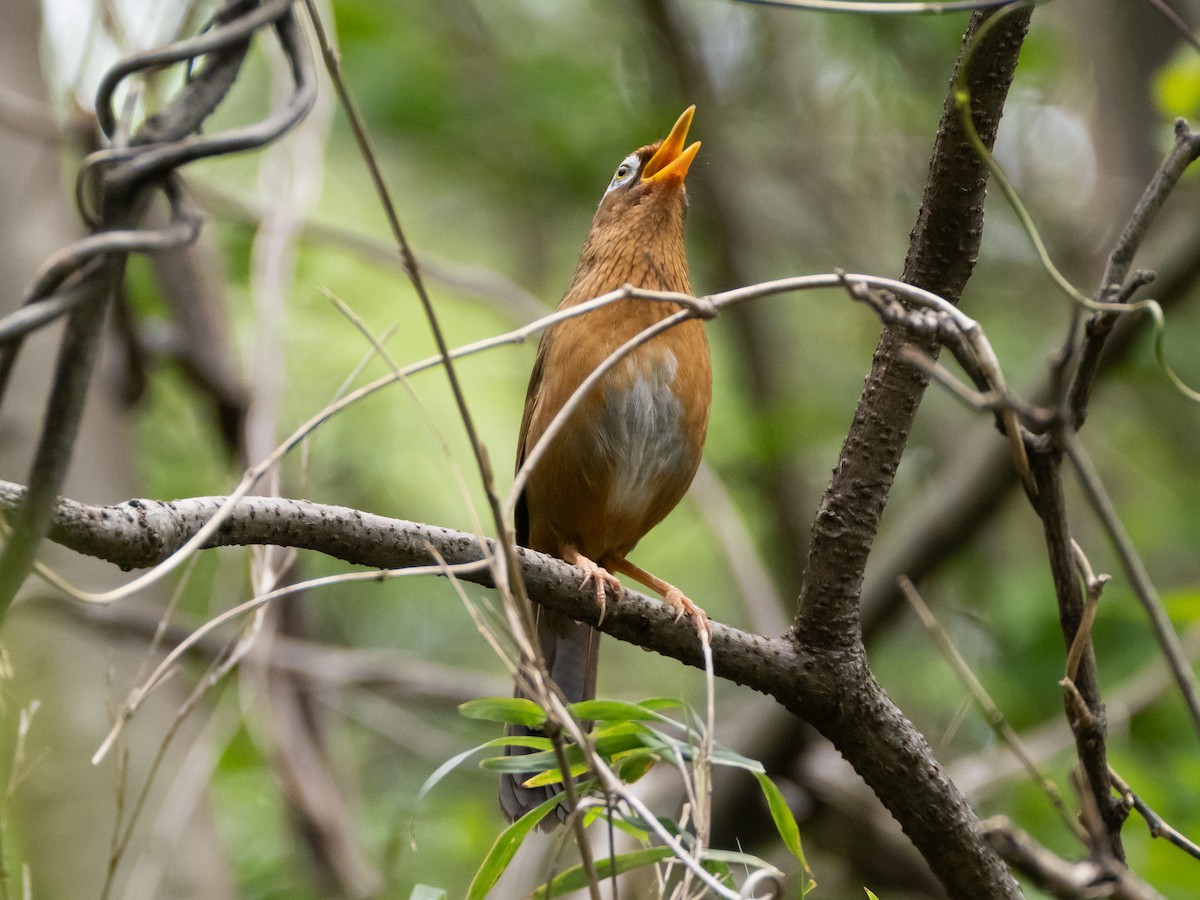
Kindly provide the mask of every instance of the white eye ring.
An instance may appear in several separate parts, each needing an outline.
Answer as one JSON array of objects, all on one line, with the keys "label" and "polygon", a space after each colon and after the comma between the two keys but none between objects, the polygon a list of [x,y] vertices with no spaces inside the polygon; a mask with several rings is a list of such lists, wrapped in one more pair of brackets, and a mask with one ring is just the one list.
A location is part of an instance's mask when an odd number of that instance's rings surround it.
[{"label": "white eye ring", "polygon": [[616,171],[606,193],[610,192],[616,188],[624,186],[636,178],[640,168],[640,161],[636,154],[630,154],[619,166]]}]

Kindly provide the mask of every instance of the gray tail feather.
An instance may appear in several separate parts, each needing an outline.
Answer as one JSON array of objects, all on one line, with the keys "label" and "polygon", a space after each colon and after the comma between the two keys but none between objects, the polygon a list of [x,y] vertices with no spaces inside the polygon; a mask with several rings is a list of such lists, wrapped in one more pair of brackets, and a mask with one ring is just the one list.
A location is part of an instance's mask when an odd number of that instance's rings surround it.
[{"label": "gray tail feather", "polygon": [[[538,638],[550,676],[570,703],[594,698],[597,670],[599,632],[558,612],[537,607]],[[561,791],[561,785],[526,788],[521,784],[533,774],[502,774],[499,793],[500,806],[507,821],[512,822]],[[568,810],[561,804],[539,824],[542,830],[550,830],[566,820]],[[507,736],[540,735],[540,730],[512,725],[506,728]],[[505,755],[519,755],[532,751],[518,747],[507,747]],[[520,697],[526,696],[517,687],[513,696]]]}]

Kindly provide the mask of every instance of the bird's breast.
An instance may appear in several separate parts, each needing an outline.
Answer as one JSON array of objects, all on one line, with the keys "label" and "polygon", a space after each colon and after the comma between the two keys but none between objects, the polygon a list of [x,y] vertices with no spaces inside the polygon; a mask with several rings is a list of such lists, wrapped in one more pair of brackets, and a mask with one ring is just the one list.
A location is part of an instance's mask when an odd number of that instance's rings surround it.
[{"label": "bird's breast", "polygon": [[679,363],[671,349],[648,348],[644,352],[625,361],[604,386],[603,415],[595,436],[599,450],[611,473],[605,511],[614,516],[641,516],[649,500],[682,475],[689,480],[694,469],[696,450],[688,440],[684,421],[685,413],[682,401],[675,389]]}]

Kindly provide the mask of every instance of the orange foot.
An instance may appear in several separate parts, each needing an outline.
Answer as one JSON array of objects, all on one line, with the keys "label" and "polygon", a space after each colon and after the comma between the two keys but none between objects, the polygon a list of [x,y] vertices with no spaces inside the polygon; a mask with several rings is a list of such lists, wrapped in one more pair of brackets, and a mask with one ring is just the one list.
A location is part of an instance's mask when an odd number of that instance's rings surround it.
[{"label": "orange foot", "polygon": [[676,609],[676,622],[686,613],[691,619],[701,639],[711,639],[711,627],[706,613],[683,593],[680,589],[642,569],[625,558],[617,558],[610,561],[614,569],[627,575],[660,594],[667,605]]},{"label": "orange foot", "polygon": [[619,579],[597,563],[580,553],[572,547],[568,546],[565,550],[564,560],[582,570],[585,574],[579,587],[584,588],[590,581],[594,584],[596,601],[600,611],[598,625],[602,623],[606,614],[606,587],[610,587],[618,600],[623,596],[624,588]]},{"label": "orange foot", "polygon": [[711,639],[711,627],[706,613],[680,590],[668,583],[667,588],[663,593],[664,600],[667,605],[674,607],[677,611],[675,622],[679,621],[685,613],[690,617],[698,632],[705,634]]}]

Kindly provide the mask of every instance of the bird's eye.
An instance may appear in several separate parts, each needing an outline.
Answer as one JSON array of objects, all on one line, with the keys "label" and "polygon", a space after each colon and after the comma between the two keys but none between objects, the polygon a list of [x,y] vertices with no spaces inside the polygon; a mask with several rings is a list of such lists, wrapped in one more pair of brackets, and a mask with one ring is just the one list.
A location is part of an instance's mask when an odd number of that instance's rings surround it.
[{"label": "bird's eye", "polygon": [[607,196],[614,191],[626,189],[636,177],[641,167],[641,163],[636,154],[629,154],[617,168],[605,194]]}]

